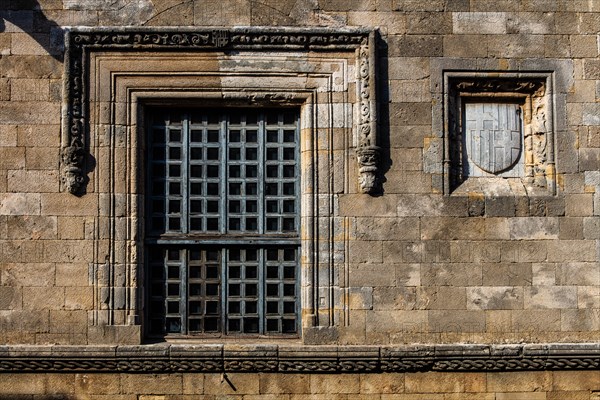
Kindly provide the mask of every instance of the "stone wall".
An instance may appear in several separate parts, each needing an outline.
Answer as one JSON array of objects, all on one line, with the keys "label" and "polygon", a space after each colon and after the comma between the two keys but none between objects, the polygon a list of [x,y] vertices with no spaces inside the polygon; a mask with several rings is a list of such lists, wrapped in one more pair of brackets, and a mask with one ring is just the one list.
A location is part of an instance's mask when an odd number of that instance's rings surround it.
[{"label": "stone wall", "polygon": [[[215,26],[227,29],[291,27],[310,32],[358,32],[369,39],[371,68],[377,81],[377,132],[379,193],[363,194],[358,182],[364,167],[359,129],[361,77],[357,78],[354,53],[359,47],[250,49],[261,66],[241,63],[237,52],[178,53],[204,63],[186,63],[174,57],[154,69],[160,72],[226,73],[235,65],[257,74],[276,69],[297,75],[290,88],[317,92],[315,104],[327,104],[337,111],[330,119],[323,112],[312,119],[307,106],[302,109],[303,136],[322,126],[315,138],[321,164],[311,158],[303,141],[305,168],[324,171],[320,178],[304,181],[302,220],[322,227],[313,237],[303,230],[303,336],[285,345],[353,345],[386,346],[454,343],[491,344],[538,343],[550,352],[559,342],[598,343],[600,321],[600,2],[589,0],[237,0],[205,1],[0,0],[0,345],[50,346],[57,355],[73,351],[67,346],[134,344],[143,353],[143,280],[136,280],[136,255],[140,245],[137,197],[142,189],[135,184],[136,124],[127,124],[131,104],[121,100],[142,65],[126,51],[99,52],[93,75],[77,74],[67,60],[66,31],[113,32],[123,28],[160,31],[172,27],[210,31]],[[293,399],[308,396],[392,399],[442,398],[525,399],[596,399],[600,388],[597,351],[575,357],[585,366],[537,364],[527,372],[505,372],[516,368],[480,366],[481,372],[398,372],[324,375],[231,373],[223,382],[220,374],[80,374],[75,371],[37,375],[0,373],[0,400],[18,394],[25,398],[96,398],[149,399],[229,395],[249,399],[261,395]],[[462,177],[462,162],[447,149],[458,147],[452,119],[463,92],[448,85],[471,79],[488,88],[499,76],[503,82],[527,78],[535,89],[511,89],[510,96],[541,106],[529,114],[544,122],[527,122],[531,148],[522,150],[543,161],[525,161],[533,175]],[[69,147],[68,112],[72,112],[72,76],[81,77],[90,94],[85,147],[85,191],[72,195],[65,187],[65,148]],[[11,362],[12,350],[0,347],[0,371],[26,371]],[[475,89],[475,95],[506,98],[506,89]],[[209,86],[208,77],[160,87]],[[130,76],[112,86],[104,77],[116,70]],[[220,91],[243,87],[243,80],[217,84]],[[325,89],[325,75],[335,77],[333,89]],[[138,79],[135,89],[150,85],[152,80]],[[114,53],[125,59],[107,65]],[[279,65],[267,63],[277,53]]]},{"label": "stone wall", "polygon": [[597,389],[600,383],[597,371],[579,372],[548,371],[520,373],[486,373],[350,374],[328,375],[293,374],[226,374],[178,374],[164,375],[144,374],[47,374],[42,376],[31,374],[7,374],[1,376],[0,399],[38,399],[157,400],[194,399],[211,400],[223,398],[244,400],[265,399],[315,399],[319,400],[340,399],[423,400],[427,399],[462,400],[597,400],[598,392],[590,396],[590,389]]}]

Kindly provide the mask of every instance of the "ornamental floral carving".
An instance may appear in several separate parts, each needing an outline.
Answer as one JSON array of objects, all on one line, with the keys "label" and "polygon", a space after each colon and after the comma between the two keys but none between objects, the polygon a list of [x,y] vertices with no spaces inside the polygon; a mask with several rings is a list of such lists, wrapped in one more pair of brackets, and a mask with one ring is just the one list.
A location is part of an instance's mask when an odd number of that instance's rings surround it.
[{"label": "ornamental floral carving", "polygon": [[61,158],[62,188],[74,194],[84,194],[87,181],[86,153],[89,146],[86,88],[88,74],[87,65],[89,53],[96,51],[119,51],[138,50],[167,51],[177,50],[196,51],[240,51],[244,50],[261,51],[279,51],[283,50],[308,51],[355,52],[358,75],[357,87],[359,92],[357,126],[359,185],[363,193],[375,193],[379,186],[379,149],[377,145],[377,115],[375,86],[375,32],[363,29],[345,29],[337,30],[325,28],[261,28],[204,29],[170,28],[123,28],[117,29],[83,28],[67,32],[66,45],[66,117],[63,124],[63,149]]}]

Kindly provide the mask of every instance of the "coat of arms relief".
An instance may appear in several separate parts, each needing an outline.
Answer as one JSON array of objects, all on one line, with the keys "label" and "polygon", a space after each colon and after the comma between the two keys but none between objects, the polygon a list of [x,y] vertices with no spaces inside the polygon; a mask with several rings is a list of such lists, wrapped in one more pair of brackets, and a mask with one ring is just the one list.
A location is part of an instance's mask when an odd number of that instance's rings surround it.
[{"label": "coat of arms relief", "polygon": [[450,80],[449,116],[450,142],[451,187],[457,187],[469,177],[487,177],[520,178],[528,188],[547,188],[549,178],[548,174],[548,101],[544,79],[526,79],[464,78]]}]

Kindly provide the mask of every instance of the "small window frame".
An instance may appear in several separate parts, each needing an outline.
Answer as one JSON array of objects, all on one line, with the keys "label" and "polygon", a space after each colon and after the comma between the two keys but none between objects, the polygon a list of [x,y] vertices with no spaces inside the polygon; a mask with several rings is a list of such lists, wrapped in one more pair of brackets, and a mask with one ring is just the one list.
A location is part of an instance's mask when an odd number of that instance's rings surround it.
[{"label": "small window frame", "polygon": [[[442,190],[445,195],[459,195],[468,193],[493,191],[501,179],[520,185],[528,194],[549,195],[556,195],[556,179],[554,155],[554,115],[552,73],[518,73],[502,72],[496,73],[443,71],[443,92],[444,104],[443,125],[443,149]],[[524,166],[523,176],[506,176],[491,174],[487,176],[464,176],[463,169],[466,162],[464,158],[462,131],[463,103],[473,101],[492,101],[522,104],[523,137],[522,144],[522,154]]]}]

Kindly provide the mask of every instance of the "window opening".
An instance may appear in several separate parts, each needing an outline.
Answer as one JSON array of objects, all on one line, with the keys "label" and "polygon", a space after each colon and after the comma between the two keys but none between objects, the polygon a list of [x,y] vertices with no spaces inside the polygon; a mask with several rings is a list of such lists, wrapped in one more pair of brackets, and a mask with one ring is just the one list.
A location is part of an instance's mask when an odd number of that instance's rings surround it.
[{"label": "window opening", "polygon": [[229,335],[297,335],[299,323],[299,113],[297,109],[261,110],[257,109],[203,110],[150,109],[148,152],[146,251],[149,286],[147,313],[150,336]]}]

